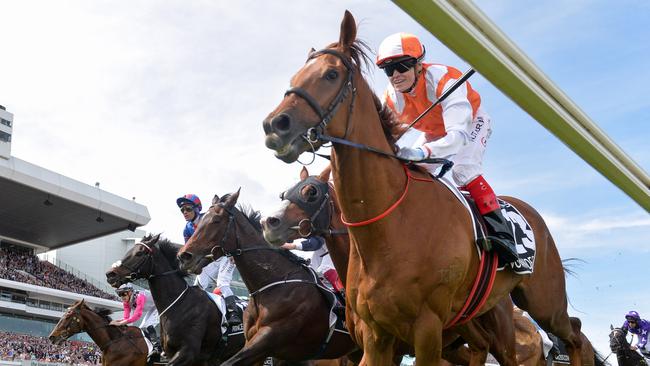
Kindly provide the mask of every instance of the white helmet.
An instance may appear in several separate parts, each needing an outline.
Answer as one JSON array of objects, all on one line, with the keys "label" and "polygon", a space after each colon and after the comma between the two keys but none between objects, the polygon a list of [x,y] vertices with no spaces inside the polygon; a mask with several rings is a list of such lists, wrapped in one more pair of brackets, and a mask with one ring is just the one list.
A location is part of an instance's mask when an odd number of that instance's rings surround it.
[{"label": "white helmet", "polygon": [[381,43],[378,49],[376,63],[380,68],[395,61],[399,61],[410,58],[420,61],[424,58],[425,50],[418,37],[412,34],[402,32],[393,34],[385,38]]},{"label": "white helmet", "polygon": [[120,296],[125,293],[133,290],[133,287],[131,283],[125,283],[115,290],[119,297]]}]

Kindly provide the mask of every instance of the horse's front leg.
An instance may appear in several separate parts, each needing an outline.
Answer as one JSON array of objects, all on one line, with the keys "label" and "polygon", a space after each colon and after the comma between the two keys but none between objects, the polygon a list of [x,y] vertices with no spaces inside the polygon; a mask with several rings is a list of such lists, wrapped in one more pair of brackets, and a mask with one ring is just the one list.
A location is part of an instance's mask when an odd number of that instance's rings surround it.
[{"label": "horse's front leg", "polygon": [[229,359],[221,364],[223,366],[245,365],[262,364],[268,355],[270,354],[275,341],[271,327],[261,327],[250,340],[249,339],[243,348]]},{"label": "horse's front leg", "polygon": [[183,344],[168,362],[168,366],[181,366],[194,365],[198,357],[200,351],[198,347],[194,346],[195,345]]},{"label": "horse's front leg", "polygon": [[442,347],[442,323],[438,315],[427,309],[423,309],[421,313],[416,320],[414,326],[414,344],[416,360],[418,366],[437,366],[441,363]]},{"label": "horse's front leg", "polygon": [[363,366],[393,366],[394,348],[396,341],[395,336],[389,334],[379,329],[374,329],[369,326],[365,326],[362,333],[363,339],[363,356],[360,365]]}]

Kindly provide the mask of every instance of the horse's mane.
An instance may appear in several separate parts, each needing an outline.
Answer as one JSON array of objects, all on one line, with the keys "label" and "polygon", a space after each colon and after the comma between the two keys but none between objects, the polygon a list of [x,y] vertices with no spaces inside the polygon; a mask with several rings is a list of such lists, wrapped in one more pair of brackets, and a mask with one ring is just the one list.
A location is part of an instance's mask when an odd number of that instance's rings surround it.
[{"label": "horse's mane", "polygon": [[161,253],[165,258],[170,265],[174,270],[180,270],[179,263],[177,259],[177,255],[180,247],[173,243],[167,239],[162,238],[158,240],[157,245]]},{"label": "horse's mane", "polygon": [[112,320],[110,317],[110,316],[113,312],[113,311],[107,308],[98,308],[94,309],[91,309],[92,311],[98,315],[105,321],[110,323]]},{"label": "horse's mane", "polygon": [[[238,210],[242,213],[259,234],[261,234],[263,229],[260,222],[261,216],[260,211],[256,211],[249,205],[238,204],[237,206]],[[308,265],[308,261],[305,259],[295,254],[288,250],[282,249],[273,249],[288,259],[292,262],[296,264],[303,265]]]},{"label": "horse's mane", "polygon": [[237,208],[246,218],[258,233],[261,233],[263,229],[260,221],[262,216],[260,212],[255,210],[249,205],[237,204]]},{"label": "horse's mane", "polygon": [[[386,105],[382,105],[381,101],[375,93],[370,90],[372,95],[375,106],[378,113],[383,131],[387,141],[393,150],[397,152],[396,137],[400,135],[405,128],[401,122],[396,119],[396,117],[390,108]],[[364,40],[356,39],[349,49],[350,55],[357,72],[361,75],[363,72],[363,66],[367,69],[373,64],[369,53],[372,52],[370,48]],[[335,48],[340,45],[337,43],[333,43],[328,46],[328,48]]]}]

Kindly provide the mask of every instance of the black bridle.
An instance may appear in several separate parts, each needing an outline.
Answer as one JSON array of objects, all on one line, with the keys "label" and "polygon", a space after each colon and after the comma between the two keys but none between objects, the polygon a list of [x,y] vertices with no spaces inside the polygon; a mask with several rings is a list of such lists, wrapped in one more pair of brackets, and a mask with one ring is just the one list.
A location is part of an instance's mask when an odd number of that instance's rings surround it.
[{"label": "black bridle", "polygon": [[[309,218],[301,219],[297,226],[289,227],[298,233],[301,237],[306,238],[315,235],[324,234],[328,235],[347,234],[348,230],[334,230],[330,228],[331,224],[333,209],[333,204],[330,198],[329,185],[327,182],[323,182],[314,176],[309,176],[304,180],[299,182],[285,192],[281,193],[280,198],[295,204],[304,211]],[[302,194],[302,190],[306,187],[311,185],[317,192],[313,196],[313,200],[305,199]]]},{"label": "black bridle", "polygon": [[[266,245],[258,247],[246,248],[241,249],[241,243],[239,234],[235,220],[235,215],[238,210],[233,207],[229,207],[221,202],[216,205],[228,213],[228,223],[223,236],[219,242],[211,248],[210,253],[206,258],[213,260],[222,256],[229,257],[236,257],[241,255],[246,252],[258,250],[274,250]],[[225,248],[225,244],[231,229],[234,231],[235,239],[235,251],[230,251]],[[221,251],[221,255],[216,255],[215,250]]]},{"label": "black bridle", "polygon": [[[155,265],[153,259],[153,248],[143,242],[139,242],[134,245],[141,245],[146,248],[146,255],[137,263],[132,267],[123,262],[122,261],[118,267],[121,266],[129,271],[128,275],[124,276],[124,278],[130,280],[145,279],[149,280],[158,277],[178,273],[179,269],[175,269],[158,274],[154,273],[155,269]],[[149,270],[148,275],[142,272],[143,265],[148,262],[149,264]]]},{"label": "black bridle", "polygon": [[[327,108],[323,109],[317,100],[301,87],[291,87],[285,93],[285,97],[294,94],[305,100],[308,104],[320,118],[319,123],[315,126],[308,129],[302,137],[312,146],[312,150],[315,150],[313,144],[322,141],[344,145],[378,154],[387,157],[395,159],[404,163],[411,163],[411,161],[402,159],[393,153],[388,153],[371,146],[351,141],[346,138],[350,128],[350,120],[353,112],[357,89],[354,85],[354,79],[355,67],[352,62],[351,58],[340,52],[333,49],[323,49],[311,53],[308,57],[307,61],[323,55],[332,55],[337,57],[344,65],[347,72],[347,76],[345,81],[334,98],[329,104]],[[325,134],[325,129],[336,113],[341,104],[351,93],[351,99],[347,114],[345,132],[343,138],[336,137]],[[416,162],[430,164],[442,164],[438,177],[444,176],[453,166],[453,162],[449,160],[440,158],[428,158]],[[463,83],[457,83],[445,95],[445,97]],[[435,104],[439,103],[444,99],[442,96]]]}]

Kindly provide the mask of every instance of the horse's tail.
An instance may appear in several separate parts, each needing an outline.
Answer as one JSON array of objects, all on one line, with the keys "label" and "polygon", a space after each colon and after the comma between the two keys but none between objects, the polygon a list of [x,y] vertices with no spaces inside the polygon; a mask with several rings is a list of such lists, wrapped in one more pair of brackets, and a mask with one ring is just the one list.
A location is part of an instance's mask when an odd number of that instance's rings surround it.
[{"label": "horse's tail", "polygon": [[609,364],[603,356],[603,355],[594,349],[594,362],[595,366],[609,366]]}]

